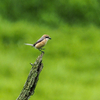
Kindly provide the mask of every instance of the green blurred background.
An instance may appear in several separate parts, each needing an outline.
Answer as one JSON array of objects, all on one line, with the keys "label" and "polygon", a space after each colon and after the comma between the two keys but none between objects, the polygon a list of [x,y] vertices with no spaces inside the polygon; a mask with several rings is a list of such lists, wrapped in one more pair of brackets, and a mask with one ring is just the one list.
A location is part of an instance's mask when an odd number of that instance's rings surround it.
[{"label": "green blurred background", "polygon": [[26,80],[28,75],[31,68],[30,62],[34,63],[36,59],[40,54],[39,51],[29,46],[24,45],[24,43],[34,43],[44,34],[48,34],[53,39],[50,41],[48,41],[48,45],[45,46],[45,53],[43,57],[43,61],[44,67],[40,75],[39,80],[37,86],[35,90],[35,94],[29,100],[100,100],[100,1],[98,0],[28,0],[1,0],[0,3],[0,100],[16,100],[20,93]]}]

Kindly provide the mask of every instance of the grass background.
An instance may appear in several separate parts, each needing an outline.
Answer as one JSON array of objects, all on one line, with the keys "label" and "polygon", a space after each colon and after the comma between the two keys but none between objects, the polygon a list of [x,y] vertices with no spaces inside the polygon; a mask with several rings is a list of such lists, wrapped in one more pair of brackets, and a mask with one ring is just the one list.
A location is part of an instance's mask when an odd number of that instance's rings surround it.
[{"label": "grass background", "polygon": [[29,63],[34,63],[36,59],[40,54],[38,50],[33,48],[29,46],[24,45],[24,43],[33,43],[37,41],[43,34],[48,34],[53,39],[49,41],[45,47],[45,53],[43,57],[43,61],[44,67],[40,75],[38,83],[34,94],[30,99],[31,100],[35,99],[38,100],[99,100],[100,98],[100,44],[100,28],[92,24],[89,24],[85,26],[81,25],[60,24],[59,27],[54,28],[50,28],[49,26],[42,25],[29,23],[24,21],[10,22],[6,20],[4,20],[1,16],[0,21],[0,100],[14,100],[17,98],[21,91],[29,73],[31,67]]}]

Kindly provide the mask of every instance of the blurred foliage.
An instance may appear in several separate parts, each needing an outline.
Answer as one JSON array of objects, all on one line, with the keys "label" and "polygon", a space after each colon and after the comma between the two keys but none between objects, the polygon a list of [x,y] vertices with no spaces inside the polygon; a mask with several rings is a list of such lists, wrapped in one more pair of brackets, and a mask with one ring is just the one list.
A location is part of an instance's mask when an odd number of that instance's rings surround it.
[{"label": "blurred foliage", "polygon": [[99,29],[100,21],[100,1],[98,0],[40,0],[31,0],[27,1],[23,0],[1,0],[0,3],[0,100],[15,100],[18,96],[25,82],[31,67],[28,63],[34,63],[37,57],[41,53],[37,49],[24,45],[24,43],[34,43],[44,34],[48,34],[53,39],[50,41],[48,41],[48,45],[45,46],[45,53],[43,58],[43,62],[44,66],[43,70],[41,73],[39,81],[34,94],[30,99],[30,100],[34,99],[39,100],[43,99],[44,100],[100,100],[100,84],[99,86],[100,80],[100,41],[99,36],[100,38],[100,27]]},{"label": "blurred foliage", "polygon": [[29,99],[31,100],[35,99],[38,100],[68,100],[99,100],[100,98],[100,65],[100,38],[99,40],[100,34],[100,29],[91,24],[92,25],[82,26],[71,26],[67,24],[63,24],[59,27],[55,29],[52,29],[46,26],[36,25],[31,24],[27,22],[22,21],[18,21],[14,23],[12,22],[7,21],[1,18],[0,19],[0,100],[15,100],[18,96],[25,82],[29,72],[31,68],[30,62],[33,64],[40,53],[38,50],[29,46],[24,45],[24,43],[33,43],[37,40],[44,34],[49,34],[52,39],[51,41],[48,41],[48,43],[45,47],[45,53],[43,59],[44,68],[43,69],[40,76],[34,95]]},{"label": "blurred foliage", "polygon": [[48,25],[51,25],[58,26],[60,22],[61,24],[62,22],[66,23],[66,22],[71,24],[80,23],[86,24],[89,23],[93,23],[97,25],[100,25],[100,1],[98,0],[65,0],[1,0],[0,3],[0,15],[4,16],[3,17],[13,21],[21,20],[21,19],[30,21],[31,22],[35,23],[37,22],[41,24],[42,23],[44,23]]}]

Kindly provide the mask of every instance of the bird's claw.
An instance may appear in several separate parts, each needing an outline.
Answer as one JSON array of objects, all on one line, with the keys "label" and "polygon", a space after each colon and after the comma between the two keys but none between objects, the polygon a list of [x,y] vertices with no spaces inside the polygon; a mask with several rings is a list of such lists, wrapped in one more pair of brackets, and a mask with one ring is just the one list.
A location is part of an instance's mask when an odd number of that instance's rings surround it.
[{"label": "bird's claw", "polygon": [[44,48],[38,50],[41,51],[41,54],[45,52],[41,50],[44,50]]}]

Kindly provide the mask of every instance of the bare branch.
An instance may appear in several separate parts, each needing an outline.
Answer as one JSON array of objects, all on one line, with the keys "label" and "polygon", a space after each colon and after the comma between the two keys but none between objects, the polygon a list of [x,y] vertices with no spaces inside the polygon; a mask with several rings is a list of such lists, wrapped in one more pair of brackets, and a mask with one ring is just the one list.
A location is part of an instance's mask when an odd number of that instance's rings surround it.
[{"label": "bare branch", "polygon": [[28,100],[30,96],[34,94],[34,91],[37,84],[38,78],[39,80],[39,75],[43,67],[42,61],[43,53],[37,58],[37,59],[34,64],[30,63],[32,66],[31,70],[29,74],[26,82],[18,98],[16,99],[19,100]]}]

